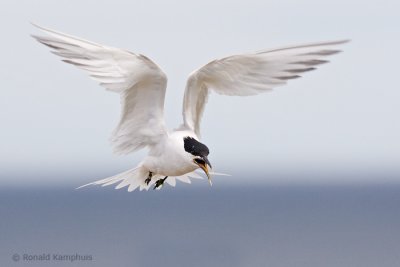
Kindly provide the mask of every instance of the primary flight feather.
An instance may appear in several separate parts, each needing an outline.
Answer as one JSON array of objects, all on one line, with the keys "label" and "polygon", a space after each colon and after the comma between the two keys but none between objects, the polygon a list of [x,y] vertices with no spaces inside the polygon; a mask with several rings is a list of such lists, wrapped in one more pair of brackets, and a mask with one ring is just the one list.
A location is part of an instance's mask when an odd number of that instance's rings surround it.
[{"label": "primary flight feather", "polygon": [[302,73],[313,70],[319,65],[328,62],[325,57],[341,52],[335,47],[348,41],[347,40],[309,44],[231,56],[215,60],[209,63],[190,74],[185,89],[183,105],[183,124],[172,132],[166,129],[164,121],[164,102],[167,83],[167,77],[157,64],[145,56],[121,49],[106,46],[35,25],[49,36],[33,36],[37,41],[51,48],[52,53],[62,57],[64,61],[84,70],[95,80],[106,89],[120,94],[122,108],[120,121],[112,135],[111,140],[115,154],[127,154],[148,146],[149,153],[137,167],[117,175],[88,184],[108,185],[115,184],[117,189],[127,186],[129,191],[148,189],[152,186],[157,190],[166,182],[174,187],[177,180],[190,183],[190,178],[202,178],[194,171],[200,168],[204,171],[211,183],[211,165],[208,159],[209,148],[200,142],[200,122],[210,91],[225,95],[241,96],[254,95],[265,92],[279,86],[285,85],[288,80],[300,77]]}]

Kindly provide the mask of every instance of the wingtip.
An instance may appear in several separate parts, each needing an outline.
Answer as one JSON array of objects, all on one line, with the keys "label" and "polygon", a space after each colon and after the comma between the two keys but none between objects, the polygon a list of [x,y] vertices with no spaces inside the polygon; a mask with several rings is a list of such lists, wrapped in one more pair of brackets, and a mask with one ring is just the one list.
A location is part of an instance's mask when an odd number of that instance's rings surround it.
[{"label": "wingtip", "polygon": [[335,40],[322,43],[320,44],[324,44],[325,43],[327,45],[339,45],[347,43],[351,41],[351,39],[338,39],[340,40]]},{"label": "wingtip", "polygon": [[45,30],[45,28],[36,23],[32,21],[28,22],[33,26],[40,29]]},{"label": "wingtip", "polygon": [[[32,21],[29,21],[30,24],[35,27],[40,29],[44,29],[36,23]],[[30,34],[31,37],[38,41],[40,40],[40,36],[34,34]]]},{"label": "wingtip", "polygon": [[[53,31],[51,30],[46,28],[34,22],[30,21],[30,24],[35,27],[39,29],[44,32],[49,33]],[[40,36],[33,34],[31,34],[32,37],[38,40],[40,39]]]},{"label": "wingtip", "polygon": [[48,34],[53,35],[67,35],[62,33],[61,33],[49,28],[44,27],[38,24],[31,21],[30,23],[35,27]]},{"label": "wingtip", "polygon": [[336,41],[336,44],[345,44],[351,42],[351,39],[344,39]]},{"label": "wingtip", "polygon": [[334,41],[332,42],[339,43],[346,43],[352,40],[349,39],[347,38],[345,39],[340,39],[336,41]]}]

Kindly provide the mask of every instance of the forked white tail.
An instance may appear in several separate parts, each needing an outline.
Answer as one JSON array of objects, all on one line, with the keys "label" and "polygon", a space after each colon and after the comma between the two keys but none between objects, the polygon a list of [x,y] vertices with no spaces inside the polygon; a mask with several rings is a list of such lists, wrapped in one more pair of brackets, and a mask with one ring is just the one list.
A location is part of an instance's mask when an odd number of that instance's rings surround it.
[{"label": "forked white tail", "polygon": [[[141,166],[137,166],[137,167],[107,178],[92,182],[81,186],[76,189],[79,189],[91,185],[97,185],[106,186],[110,185],[117,184],[115,189],[120,189],[124,187],[128,186],[128,192],[131,192],[138,188],[140,191],[144,190],[148,190],[158,179],[165,178],[160,175],[154,174],[150,183],[148,185],[144,182],[148,176],[148,170]],[[168,184],[174,187],[176,184],[176,180],[182,181],[182,182],[191,184],[190,178],[198,179],[202,179],[204,178],[195,172],[191,172],[182,176],[173,177],[169,177],[164,181]],[[217,176],[231,176],[226,174],[211,172],[210,174]]]},{"label": "forked white tail", "polygon": [[[144,189],[148,190],[151,184],[147,185],[144,180],[148,177],[148,171],[141,166],[138,167],[131,169],[113,176],[83,185],[77,188],[78,189],[91,185],[100,185],[105,186],[112,185],[118,183],[115,189],[119,189],[129,185],[128,190],[129,192],[134,191],[138,187],[140,191]],[[153,177],[156,178],[158,177]]]}]

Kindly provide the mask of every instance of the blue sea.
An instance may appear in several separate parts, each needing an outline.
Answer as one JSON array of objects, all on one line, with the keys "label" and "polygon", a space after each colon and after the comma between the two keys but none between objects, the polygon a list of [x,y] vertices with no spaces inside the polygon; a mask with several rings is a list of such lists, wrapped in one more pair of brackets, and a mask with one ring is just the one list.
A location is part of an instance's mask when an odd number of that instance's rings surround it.
[{"label": "blue sea", "polygon": [[247,186],[217,185],[209,188],[204,180],[191,185],[179,184],[174,189],[166,185],[161,191],[139,192],[128,192],[105,187],[91,187],[75,190],[73,186],[20,188],[8,187],[0,189],[0,266],[74,266],[203,267],[267,266],[276,267],[370,267],[400,267],[400,185],[390,185],[304,186],[252,185]]}]

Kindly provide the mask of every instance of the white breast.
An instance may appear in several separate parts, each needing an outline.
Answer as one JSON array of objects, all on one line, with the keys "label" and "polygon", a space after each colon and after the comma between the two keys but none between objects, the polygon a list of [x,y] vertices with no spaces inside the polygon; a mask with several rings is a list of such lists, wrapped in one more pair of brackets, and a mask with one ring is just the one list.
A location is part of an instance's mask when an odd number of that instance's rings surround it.
[{"label": "white breast", "polygon": [[189,153],[185,151],[184,146],[184,137],[189,136],[198,139],[196,135],[192,132],[184,130],[186,131],[174,131],[170,133],[167,138],[156,147],[152,148],[149,152],[148,156],[143,160],[143,166],[155,174],[166,176],[180,176],[193,171],[199,167],[193,163],[193,156]]}]

